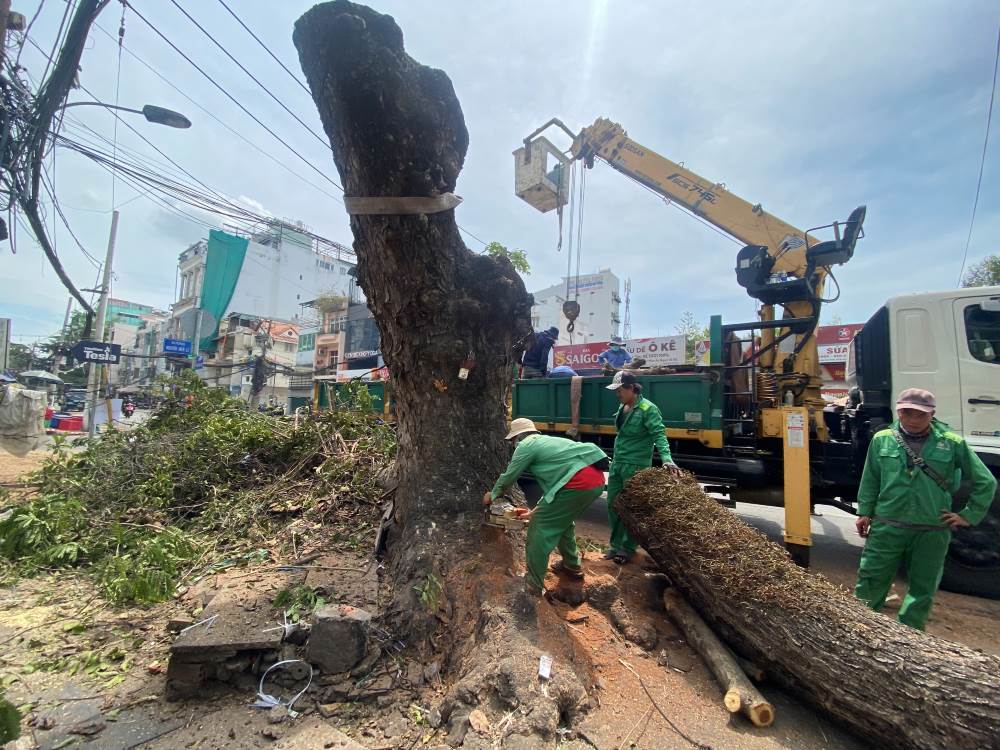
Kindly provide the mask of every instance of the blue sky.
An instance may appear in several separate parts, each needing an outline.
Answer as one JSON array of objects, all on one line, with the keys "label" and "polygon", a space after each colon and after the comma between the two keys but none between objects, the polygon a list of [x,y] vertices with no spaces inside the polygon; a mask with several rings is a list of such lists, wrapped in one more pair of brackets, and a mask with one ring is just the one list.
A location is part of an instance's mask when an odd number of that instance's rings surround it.
[{"label": "blue sky", "polygon": [[[374,2],[372,6],[397,18],[412,56],[450,74],[465,113],[471,145],[457,191],[464,199],[457,220],[477,236],[526,251],[533,268],[527,287],[538,290],[557,282],[566,258],[556,252],[557,224],[553,214],[539,214],[513,195],[513,150],[534,128],[556,115],[576,130],[602,115],[621,123],[633,138],[803,229],[843,218],[857,204],[868,204],[867,232],[850,264],[837,270],[843,296],[824,311],[847,322],[864,321],[888,296],[955,287],[967,234],[984,132],[1000,10],[992,2],[716,2],[545,3],[531,2],[399,2]],[[600,164],[588,174],[582,272],[605,267],[633,280],[632,325],[634,336],[669,334],[683,312],[744,320],[753,314],[753,303],[736,283],[733,270],[737,246]],[[211,188],[277,216],[302,220],[320,235],[352,244],[343,206],[254,151],[127,54],[122,59],[119,100],[122,105],[158,104],[184,112],[195,124],[187,131],[157,127],[136,116],[129,123]],[[113,295],[165,308],[172,302],[177,254],[208,230],[118,183],[114,197],[121,213]],[[329,152],[230,62],[168,0],[141,0],[136,7],[212,76],[314,164],[339,182]],[[0,316],[13,318],[15,340],[27,343],[60,327],[67,297],[36,245],[19,229],[16,256],[3,244]],[[124,43],[190,97],[300,175],[329,189],[316,174],[260,128],[129,12]],[[93,256],[104,256],[112,206],[111,177],[75,153],[55,151],[56,192],[75,231]],[[177,0],[317,133],[322,127],[311,100],[214,0]],[[300,73],[291,28],[310,2],[228,1],[243,19],[293,71]],[[1000,171],[996,131],[987,158],[969,262],[997,251],[1000,216]],[[115,100],[117,44],[95,28],[82,61],[81,82],[103,101]],[[58,225],[58,252],[72,278],[82,287],[95,286],[96,271]],[[50,49],[65,5],[49,0],[30,34],[41,46]],[[100,108],[80,107],[72,115],[110,139],[114,119]],[[160,158],[134,134],[119,125],[118,143],[152,158]],[[110,4],[97,23],[114,36],[120,19],[120,5]],[[37,80],[45,59],[29,44],[21,61]],[[21,2],[17,9],[31,17],[38,3]]]}]

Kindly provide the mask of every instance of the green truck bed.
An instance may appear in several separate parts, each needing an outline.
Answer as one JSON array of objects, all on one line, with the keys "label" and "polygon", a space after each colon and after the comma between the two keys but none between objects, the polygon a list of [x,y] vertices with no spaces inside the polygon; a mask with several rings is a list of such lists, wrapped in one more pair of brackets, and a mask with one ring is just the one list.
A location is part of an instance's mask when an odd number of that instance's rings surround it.
[{"label": "green truck bed", "polygon": [[[675,430],[722,430],[722,402],[721,367],[704,367],[692,372],[663,375],[639,375],[637,379],[643,388],[643,395],[659,407],[663,415],[665,425],[672,437],[676,436]],[[571,422],[571,377],[522,380],[516,381],[513,393],[512,416],[528,418],[540,425],[548,425],[551,430]],[[614,416],[619,403],[615,393],[605,387],[611,383],[611,377],[596,376],[583,378],[580,402],[580,432],[605,431],[599,428],[614,428]]]}]

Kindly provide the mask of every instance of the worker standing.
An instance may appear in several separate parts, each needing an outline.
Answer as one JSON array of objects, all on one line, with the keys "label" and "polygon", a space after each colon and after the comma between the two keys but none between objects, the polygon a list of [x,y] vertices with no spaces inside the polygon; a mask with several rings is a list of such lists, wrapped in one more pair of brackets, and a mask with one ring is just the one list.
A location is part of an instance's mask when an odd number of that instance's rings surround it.
[{"label": "worker standing", "polygon": [[[947,425],[934,418],[936,402],[932,392],[913,388],[902,391],[896,403],[898,419],[888,428],[877,432],[870,443],[859,489],[857,531],[866,541],[859,567],[855,596],[877,612],[883,605],[900,564],[905,562],[908,589],[897,616],[900,622],[923,631],[941,578],[953,530],[980,523],[990,508],[997,486],[996,479],[960,436],[951,431]],[[952,496],[962,478],[971,480],[971,492],[964,508],[952,513]]]},{"label": "worker standing", "polygon": [[609,343],[609,347],[598,355],[598,363],[604,367],[617,370],[621,369],[626,365],[632,362],[632,356],[624,347],[622,338],[619,336],[613,336]]},{"label": "worker standing", "polygon": [[521,376],[523,379],[542,378],[546,377],[548,370],[549,353],[558,338],[559,330],[554,326],[546,330],[535,333],[535,343],[525,351],[522,358],[522,372]]},{"label": "worker standing", "polygon": [[536,507],[521,516],[529,521],[525,552],[527,567],[525,590],[532,595],[541,595],[544,591],[543,583],[550,554],[557,546],[563,560],[552,569],[576,579],[583,579],[582,563],[575,535],[575,521],[603,492],[605,485],[604,473],[596,464],[607,463],[607,455],[596,445],[538,433],[532,421],[523,417],[512,421],[505,439],[514,441],[516,447],[507,468],[497,480],[492,490],[484,493],[483,504],[489,505],[518,480],[522,473],[530,471],[541,487],[543,494]]},{"label": "worker standing", "polygon": [[613,508],[613,503],[622,490],[625,482],[640,470],[651,466],[654,445],[659,453],[663,466],[676,473],[681,470],[673,463],[661,413],[655,404],[642,396],[642,387],[632,373],[618,371],[607,389],[615,391],[621,404],[615,415],[617,434],[614,445],[614,453],[608,478],[607,495],[609,522],[611,531],[610,548],[605,557],[622,566],[629,561],[639,546],[629,535],[623,523]]}]

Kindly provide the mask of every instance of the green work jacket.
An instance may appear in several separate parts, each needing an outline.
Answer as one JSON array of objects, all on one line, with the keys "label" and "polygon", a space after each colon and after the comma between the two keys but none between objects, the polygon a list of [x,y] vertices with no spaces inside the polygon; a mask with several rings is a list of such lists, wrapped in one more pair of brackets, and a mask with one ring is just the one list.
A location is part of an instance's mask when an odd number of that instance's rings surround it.
[{"label": "green work jacket", "polygon": [[927,525],[941,524],[940,513],[952,510],[952,495],[963,478],[971,481],[971,492],[966,505],[958,514],[971,524],[979,523],[990,508],[998,482],[983,463],[969,447],[962,437],[951,431],[948,425],[935,419],[931,424],[931,433],[919,454],[937,474],[951,482],[950,492],[944,490],[918,467],[907,468],[907,455],[894,437],[891,428],[899,429],[898,420],[889,428],[877,432],[870,443],[858,493],[858,513],[862,516],[878,516],[912,524]]},{"label": "green work jacket", "polygon": [[495,501],[506,488],[514,484],[522,473],[529,470],[544,491],[540,502],[550,502],[558,491],[580,470],[607,458],[603,450],[590,443],[578,442],[562,437],[534,434],[523,439],[517,446],[506,469],[496,482],[490,495]]},{"label": "green work jacket", "polygon": [[652,453],[655,446],[663,463],[669,466],[673,463],[661,413],[658,407],[652,402],[640,395],[632,410],[626,413],[621,405],[615,415],[617,434],[614,445],[614,455],[613,460],[617,463],[626,463],[646,467],[652,466]]}]

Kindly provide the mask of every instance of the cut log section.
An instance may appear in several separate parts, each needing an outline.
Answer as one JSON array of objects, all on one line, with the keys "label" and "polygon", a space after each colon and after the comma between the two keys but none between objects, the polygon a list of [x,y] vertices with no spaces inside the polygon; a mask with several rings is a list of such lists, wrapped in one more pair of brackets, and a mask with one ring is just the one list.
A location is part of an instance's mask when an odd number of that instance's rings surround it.
[{"label": "cut log section", "polygon": [[722,640],[763,668],[771,679],[813,704],[880,748],[962,750],[1000,748],[1000,658],[907,627],[882,614],[870,610],[844,590],[794,564],[784,550],[708,497],[690,474],[676,477],[660,469],[638,472],[614,505],[631,535],[642,544],[683,595]]},{"label": "cut log section", "polygon": [[764,670],[755,663],[736,654],[736,659],[744,673],[755,683],[760,683],[766,681],[766,674]]},{"label": "cut log section", "polygon": [[688,641],[700,655],[725,691],[724,704],[731,713],[742,713],[758,727],[769,727],[774,719],[774,708],[750,682],[732,652],[721,642],[704,621],[676,589],[667,589],[662,597],[668,613],[681,629]]}]

